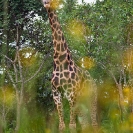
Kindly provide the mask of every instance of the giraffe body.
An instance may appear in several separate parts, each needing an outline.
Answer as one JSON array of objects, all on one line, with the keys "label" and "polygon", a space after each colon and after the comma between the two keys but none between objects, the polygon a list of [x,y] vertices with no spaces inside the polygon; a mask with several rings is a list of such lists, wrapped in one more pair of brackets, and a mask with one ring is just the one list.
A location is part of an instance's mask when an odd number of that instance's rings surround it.
[{"label": "giraffe body", "polygon": [[[88,72],[83,70],[77,66],[76,65],[72,59],[71,54],[69,50],[60,25],[56,14],[54,10],[54,9],[51,8],[51,1],[49,0],[43,0],[44,7],[46,8],[48,14],[51,27],[52,31],[54,50],[54,66],[52,80],[51,79],[53,97],[55,104],[56,104],[59,117],[59,129],[62,130],[66,127],[65,126],[63,115],[63,110],[62,99],[63,97],[67,99],[69,103],[70,107],[70,122],[69,127],[72,128],[76,128],[76,124],[75,119],[76,115],[80,115],[79,110],[81,109],[77,109],[80,97],[82,99],[86,93],[88,93],[87,97],[91,97],[91,117],[92,125],[95,126],[97,125],[96,115],[97,105],[97,94],[96,90],[97,88],[95,83]],[[84,125],[84,122],[81,121],[81,124]],[[84,90],[89,90],[84,92],[83,94]]]}]

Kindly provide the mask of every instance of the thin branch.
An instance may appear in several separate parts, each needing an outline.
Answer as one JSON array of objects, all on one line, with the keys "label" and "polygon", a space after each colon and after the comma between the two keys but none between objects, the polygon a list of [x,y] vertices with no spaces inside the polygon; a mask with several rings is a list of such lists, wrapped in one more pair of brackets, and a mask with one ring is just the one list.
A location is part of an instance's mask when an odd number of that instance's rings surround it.
[{"label": "thin branch", "polygon": [[108,71],[114,80],[117,86],[119,85],[116,78],[111,70],[107,69],[107,67],[103,64],[101,62],[97,62],[101,65],[102,68]]},{"label": "thin branch", "polygon": [[6,70],[7,74],[8,74],[9,78],[13,84],[14,88],[17,89],[17,87],[14,81],[12,75],[8,72],[10,71]]},{"label": "thin branch", "polygon": [[18,71],[16,67],[16,64],[14,62],[13,66],[15,74],[15,82],[18,83]]},{"label": "thin branch", "polygon": [[120,85],[121,85],[122,79],[122,69],[120,72],[119,84]]},{"label": "thin branch", "polygon": [[36,70],[35,74],[25,81],[23,82],[25,83],[33,79],[40,71],[43,66],[44,63],[46,58],[50,55],[50,53],[46,55],[41,64],[37,71]]},{"label": "thin branch", "polygon": [[18,55],[18,60],[19,72],[22,83],[24,83],[23,79],[23,75],[22,66],[20,60],[19,51],[17,55]]},{"label": "thin branch", "polygon": [[19,31],[19,26],[17,26],[16,29],[17,33],[15,34],[17,35],[16,38],[16,47],[20,46],[19,45],[20,36]]},{"label": "thin branch", "polygon": [[[20,105],[22,103],[23,95],[24,85],[24,81],[23,74],[22,67],[20,59],[19,52],[18,52],[17,56],[18,54],[18,61],[19,71],[20,77],[22,82],[21,83],[20,96],[20,101],[19,99]],[[17,51],[19,50],[18,48]]]},{"label": "thin branch", "polygon": [[111,70],[109,70],[109,72],[114,80],[117,86],[119,87],[119,83],[118,83],[116,78]]},{"label": "thin branch", "polygon": [[122,72],[124,80],[124,85],[127,86],[127,83],[126,74],[123,66]]},{"label": "thin branch", "polygon": [[13,65],[14,61],[10,59],[10,58],[5,55],[2,54],[5,58],[9,60]]},{"label": "thin branch", "polygon": [[18,58],[18,46],[16,46],[16,53],[14,61],[14,64],[17,60]]}]

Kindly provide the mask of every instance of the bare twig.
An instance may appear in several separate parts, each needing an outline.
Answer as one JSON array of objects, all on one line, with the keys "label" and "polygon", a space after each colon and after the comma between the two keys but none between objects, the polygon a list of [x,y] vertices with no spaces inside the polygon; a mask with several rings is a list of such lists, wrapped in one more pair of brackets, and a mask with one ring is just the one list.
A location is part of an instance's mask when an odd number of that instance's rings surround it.
[{"label": "bare twig", "polygon": [[18,54],[18,60],[19,72],[22,83],[24,83],[23,74],[22,67],[20,59],[19,52],[18,52],[17,56]]},{"label": "bare twig", "polygon": [[122,69],[120,72],[119,83],[119,85],[121,85],[122,79]]},{"label": "bare twig", "polygon": [[13,64],[15,75],[15,79],[16,81],[14,82],[18,83],[18,71],[16,67],[16,64]]},{"label": "bare twig", "polygon": [[37,71],[33,74],[35,75],[33,75],[28,79],[23,82],[25,83],[33,79],[40,71],[43,66],[44,63],[46,59],[50,54],[50,53],[46,55],[41,64]]},{"label": "bare twig", "polygon": [[14,81],[12,76],[6,68],[7,75],[8,73],[9,79],[10,79],[12,83],[14,88],[17,89],[17,87]]},{"label": "bare twig", "polygon": [[16,28],[17,33],[16,36],[17,34],[16,39],[16,47],[20,46],[19,45],[20,36],[19,31],[19,24]]},{"label": "bare twig", "polygon": [[10,59],[10,58],[5,55],[2,54],[4,57],[12,63],[14,63],[14,61]]}]

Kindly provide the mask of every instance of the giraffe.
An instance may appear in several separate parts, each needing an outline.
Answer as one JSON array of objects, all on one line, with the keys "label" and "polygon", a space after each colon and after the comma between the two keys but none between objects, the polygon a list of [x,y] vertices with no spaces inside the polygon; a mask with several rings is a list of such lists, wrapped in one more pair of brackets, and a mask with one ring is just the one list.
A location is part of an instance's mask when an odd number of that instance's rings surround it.
[{"label": "giraffe", "polygon": [[[53,0],[42,0],[42,2],[47,11],[51,28],[52,30],[53,43],[54,51],[53,60],[54,64],[53,75],[51,80],[52,88],[52,92],[54,101],[57,108],[59,119],[59,129],[60,131],[64,130],[66,126],[65,125],[63,113],[63,106],[62,99],[65,98],[68,100],[70,107],[70,120],[69,125],[70,129],[74,129],[76,128],[76,124],[75,119],[76,119],[76,115],[80,115],[81,114],[76,111],[81,109],[76,109],[78,99],[82,97],[83,91],[88,87],[88,92],[91,97],[90,99],[91,101],[91,107],[90,105],[91,111],[91,122],[93,127],[97,126],[97,106],[97,87],[95,82],[91,77],[88,71],[83,70],[77,66],[72,58],[71,54],[65,39],[59,22],[54,7],[53,9],[52,4]],[[86,122],[81,122],[81,125],[85,125]]]}]

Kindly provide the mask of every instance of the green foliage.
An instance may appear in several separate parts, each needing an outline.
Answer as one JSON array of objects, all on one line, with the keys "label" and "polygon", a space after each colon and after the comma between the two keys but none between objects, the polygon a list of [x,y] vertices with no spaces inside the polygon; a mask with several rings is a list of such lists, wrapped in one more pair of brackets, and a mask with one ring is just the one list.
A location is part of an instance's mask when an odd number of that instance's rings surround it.
[{"label": "green foliage", "polygon": [[[123,105],[126,109],[126,113],[121,112],[119,93],[116,83],[109,72],[112,72],[116,79],[121,84],[124,98],[127,98],[127,94],[131,93],[132,85],[132,81],[131,79],[132,75],[131,70],[125,68],[128,66],[123,68],[124,57],[128,51],[132,45],[133,41],[132,40],[133,34],[132,30],[133,14],[133,1],[113,0],[98,1],[93,5],[86,4],[78,5],[76,1],[67,0],[63,2],[63,7],[58,10],[59,21],[61,23],[64,34],[73,56],[73,58],[77,64],[80,64],[80,60],[84,58],[89,57],[95,61],[95,66],[89,70],[91,74],[97,80],[98,88],[99,121],[100,125],[99,132],[108,133],[128,133],[132,132],[132,117],[131,109],[132,103],[129,96],[128,103],[123,103]],[[55,112],[55,106],[52,98],[51,87],[51,81],[50,83],[52,68],[52,51],[53,53],[51,32],[46,13],[40,1],[36,0],[29,1],[27,0],[19,1],[21,0],[12,0],[8,1],[0,0],[0,47],[1,51],[0,56],[0,71],[8,67],[10,73],[15,80],[15,72],[12,63],[5,56],[13,60],[15,59],[17,41],[17,35],[19,36],[18,43],[20,50],[19,49],[21,64],[22,62],[24,80],[27,80],[36,73],[36,72],[44,59],[44,64],[40,71],[31,81],[24,84],[23,109],[21,113],[21,122],[25,121],[20,128],[20,132],[40,132],[52,133],[58,132],[58,118]],[[9,132],[14,132],[16,121],[16,111],[15,107],[10,108],[6,105],[5,113],[7,113],[4,127],[4,131]],[[0,90],[4,85],[9,85],[13,86],[13,84],[10,80],[6,71],[1,71],[5,73],[0,74],[1,81],[0,82]],[[69,105],[64,100],[65,108],[65,121],[68,127],[69,117]],[[2,105],[0,102],[0,119],[2,116]],[[121,79],[120,78],[121,72],[124,72]],[[124,88],[126,88],[126,96],[124,93]],[[65,132],[69,132],[68,128]],[[17,70],[19,70],[17,64]],[[19,86],[22,83],[18,83]]]},{"label": "green foliage", "polygon": [[[42,14],[42,10],[44,13],[44,10],[42,6],[41,7],[41,2],[40,2],[36,0],[30,1],[26,0],[22,1],[18,0],[5,1],[1,0],[1,13],[0,17],[2,21],[3,18],[7,18],[9,20],[7,24],[8,24],[10,28],[16,27],[14,26],[16,25],[23,24],[23,25],[29,21],[30,19],[34,17],[37,12],[38,15]],[[0,27],[1,27],[5,26],[3,25],[4,24],[0,25]],[[4,11],[7,10],[7,12]],[[30,16],[27,16],[28,15]]]}]

